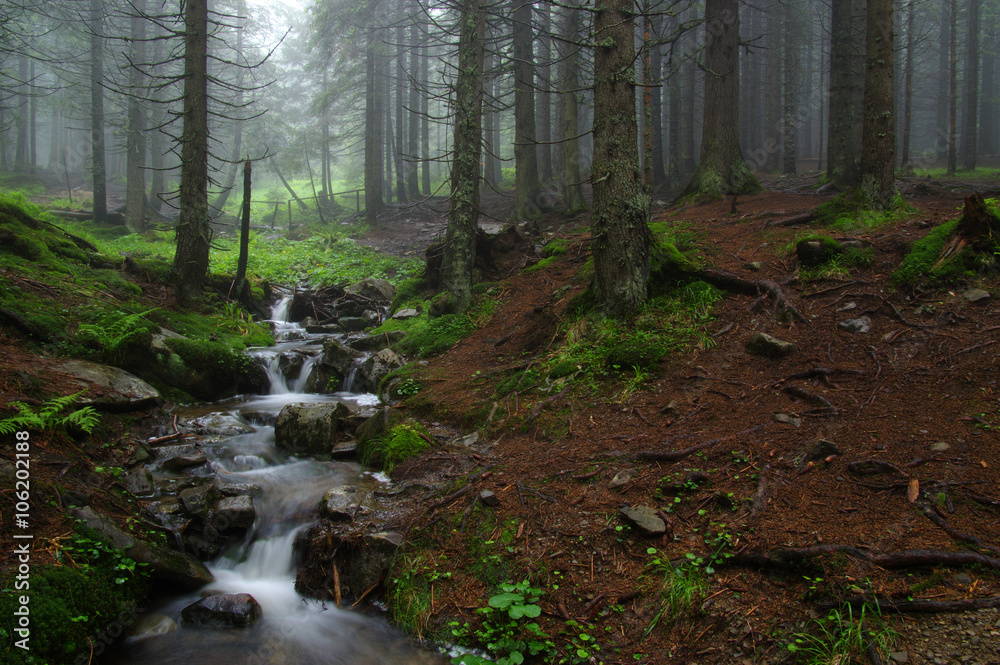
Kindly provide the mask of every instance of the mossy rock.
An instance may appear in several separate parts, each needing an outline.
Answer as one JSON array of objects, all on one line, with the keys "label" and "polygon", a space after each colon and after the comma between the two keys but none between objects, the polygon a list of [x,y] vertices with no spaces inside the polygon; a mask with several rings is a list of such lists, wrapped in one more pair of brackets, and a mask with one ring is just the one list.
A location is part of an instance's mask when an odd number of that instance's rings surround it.
[{"label": "mossy rock", "polygon": [[377,467],[390,471],[399,464],[422,453],[431,447],[429,436],[425,428],[419,422],[408,420],[391,427],[380,435],[371,438],[367,438],[363,441],[359,438],[357,450],[360,461],[365,465]]},{"label": "mossy rock", "polygon": [[268,385],[266,373],[260,365],[247,355],[235,352],[223,343],[211,341],[171,338],[163,341],[171,353],[168,357],[159,356],[155,365],[144,369],[168,385],[177,388],[201,400],[214,401],[239,393],[250,392],[266,392]]},{"label": "mossy rock", "polygon": [[815,267],[824,265],[843,252],[844,248],[839,242],[828,236],[821,234],[813,234],[799,240],[796,244],[796,254],[801,265],[805,267]]}]

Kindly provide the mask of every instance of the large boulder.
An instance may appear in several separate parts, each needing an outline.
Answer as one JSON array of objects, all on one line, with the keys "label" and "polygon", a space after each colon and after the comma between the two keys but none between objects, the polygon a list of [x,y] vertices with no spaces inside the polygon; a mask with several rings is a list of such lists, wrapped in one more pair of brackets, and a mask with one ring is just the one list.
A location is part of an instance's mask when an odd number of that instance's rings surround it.
[{"label": "large boulder", "polygon": [[386,332],[376,333],[355,339],[350,342],[350,346],[354,349],[360,351],[377,351],[391,347],[403,339],[407,334],[403,331],[388,331]]},{"label": "large boulder", "polygon": [[372,493],[359,487],[349,486],[340,486],[326,492],[319,503],[319,511],[321,516],[335,522],[349,522],[354,521],[356,517],[365,515],[376,508],[376,502]]},{"label": "large boulder", "polygon": [[100,410],[122,412],[141,410],[162,402],[160,394],[156,389],[141,379],[119,368],[82,360],[70,360],[57,366],[57,370],[69,375],[87,387],[86,396],[78,402],[78,406],[92,406]]},{"label": "large boulder", "polygon": [[94,530],[129,557],[138,562],[148,564],[154,583],[162,588],[173,591],[182,590],[194,590],[214,581],[214,577],[204,565],[193,556],[141,541],[117,527],[109,518],[97,513],[89,506],[73,510],[74,516],[84,521],[87,527]]},{"label": "large boulder", "polygon": [[398,549],[403,544],[403,537],[397,532],[375,530],[359,534],[348,525],[339,525],[324,520],[313,525],[297,539],[296,547],[304,556],[304,564],[300,567],[296,582],[296,590],[306,596],[329,599],[328,572],[331,564],[336,566],[343,595],[350,598],[357,598],[383,581],[386,573]]},{"label": "large boulder", "polygon": [[250,594],[242,593],[235,594],[218,594],[206,597],[184,608],[181,612],[181,617],[184,624],[222,628],[239,627],[245,627],[251,625],[262,616],[262,610],[258,602]]},{"label": "large boulder", "polygon": [[389,282],[383,279],[371,278],[366,278],[356,283],[351,285],[346,289],[348,293],[359,295],[380,304],[388,305],[395,294],[396,290]]},{"label": "large boulder", "polygon": [[277,448],[297,456],[308,456],[329,454],[336,434],[341,427],[342,422],[351,416],[350,409],[344,404],[337,401],[317,404],[297,403],[288,404],[280,412],[275,423],[275,444]]}]

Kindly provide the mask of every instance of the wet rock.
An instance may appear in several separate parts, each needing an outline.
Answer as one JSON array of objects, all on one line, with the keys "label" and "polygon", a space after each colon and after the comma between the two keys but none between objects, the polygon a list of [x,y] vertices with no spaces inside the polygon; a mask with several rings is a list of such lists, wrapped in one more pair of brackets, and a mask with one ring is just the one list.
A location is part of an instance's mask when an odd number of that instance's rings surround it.
[{"label": "wet rock", "polygon": [[329,335],[342,334],[347,332],[343,326],[335,323],[329,323],[331,324],[315,325],[305,327],[306,332],[310,334],[318,334]]},{"label": "wet rock", "polygon": [[392,317],[393,319],[402,320],[414,318],[420,315],[417,309],[411,308],[405,308],[396,312]]},{"label": "wet rock", "polygon": [[133,470],[126,474],[122,479],[122,484],[134,495],[138,497],[147,497],[153,495],[155,488],[152,475],[148,469],[142,467]]},{"label": "wet rock", "polygon": [[347,346],[332,338],[324,339],[322,355],[315,365],[305,384],[305,391],[310,392],[329,393],[328,386],[333,384],[338,390],[356,361],[363,357],[363,354]]},{"label": "wet rock", "polygon": [[93,529],[135,561],[148,564],[152,579],[156,585],[172,591],[197,589],[215,580],[206,567],[193,556],[141,541],[120,529],[108,518],[97,513],[90,507],[84,507],[71,511],[75,516],[83,520],[89,528]]},{"label": "wet rock", "polygon": [[206,597],[184,608],[181,612],[181,618],[185,624],[220,628],[241,627],[250,626],[262,616],[262,610],[259,604],[250,594],[240,593],[236,594],[219,594]]},{"label": "wet rock", "polygon": [[621,488],[631,482],[635,476],[635,471],[631,469],[618,471],[609,483],[608,487],[613,490]]},{"label": "wet rock", "polygon": [[205,454],[200,452],[190,455],[186,455],[174,457],[167,459],[162,463],[162,469],[173,472],[182,472],[188,469],[200,466],[207,463],[207,458]]},{"label": "wet rock", "polygon": [[141,443],[133,444],[133,450],[131,456],[131,460],[136,463],[146,463],[152,461],[156,456],[153,450],[147,445]]},{"label": "wet rock", "polygon": [[374,278],[367,278],[347,287],[346,292],[352,294],[356,294],[380,304],[389,304],[397,290],[387,280]]},{"label": "wet rock", "polygon": [[652,536],[661,535],[666,533],[666,525],[660,517],[656,514],[658,512],[654,508],[647,506],[622,507],[619,511],[619,513],[626,523],[635,528],[643,535]]},{"label": "wet rock", "polygon": [[214,413],[199,417],[181,421],[181,429],[202,435],[231,436],[252,433],[256,430],[252,427],[239,415],[232,413]]},{"label": "wet rock", "polygon": [[794,351],[796,347],[794,343],[782,340],[762,332],[755,332],[747,344],[747,351],[754,355],[772,358],[779,358],[787,355]]},{"label": "wet rock", "polygon": [[179,498],[186,512],[192,515],[204,518],[207,517],[209,511],[214,505],[221,498],[221,494],[218,489],[213,483],[191,488],[184,490],[179,493]]},{"label": "wet rock", "polygon": [[283,376],[287,379],[293,379],[298,377],[304,362],[304,358],[301,354],[293,353],[281,353],[278,358],[278,366]]},{"label": "wet rock", "polygon": [[295,403],[286,405],[279,414],[275,424],[275,444],[277,448],[298,456],[308,456],[329,454],[337,433],[341,428],[342,422],[350,416],[350,408],[339,402],[312,404]]},{"label": "wet rock", "polygon": [[985,302],[991,298],[991,294],[987,291],[983,289],[971,289],[966,291],[962,295],[963,299],[970,303]]},{"label": "wet rock", "polygon": [[126,634],[130,637],[139,640],[161,635],[176,631],[178,627],[177,623],[171,618],[165,615],[156,613],[141,614],[129,628]]},{"label": "wet rock", "polygon": [[78,406],[92,406],[97,409],[118,412],[128,412],[144,409],[163,402],[157,390],[141,379],[121,369],[83,360],[71,360],[58,365],[55,369],[71,376],[81,383],[87,385],[86,397],[77,402]]},{"label": "wet rock", "polygon": [[246,496],[253,497],[259,496],[262,492],[262,488],[259,485],[251,483],[230,483],[219,485],[220,494],[224,497]]},{"label": "wet rock", "polygon": [[217,503],[213,512],[212,522],[221,532],[230,529],[246,530],[253,526],[256,514],[251,498],[247,495],[236,496],[223,498]]},{"label": "wet rock", "polygon": [[350,346],[354,349],[360,351],[376,351],[388,348],[403,339],[407,334],[403,331],[387,331],[389,332],[378,333],[359,338],[350,342]]},{"label": "wet rock", "polygon": [[377,393],[383,379],[389,374],[405,365],[406,361],[394,351],[390,349],[382,349],[364,361],[359,370],[360,386],[363,391]]},{"label": "wet rock", "polygon": [[363,317],[341,317],[339,321],[341,327],[347,332],[357,332],[362,331],[368,328],[372,325],[368,320]]},{"label": "wet rock", "polygon": [[500,502],[498,498],[495,493],[490,490],[484,490],[479,493],[479,498],[482,503],[490,507],[494,507],[498,506]]},{"label": "wet rock", "polygon": [[871,319],[866,316],[856,318],[848,319],[839,322],[838,325],[839,328],[848,332],[859,333],[866,333],[870,331],[871,327]]},{"label": "wet rock", "polygon": [[828,440],[820,439],[806,454],[803,461],[806,462],[823,460],[832,455],[840,455],[843,453],[836,444]]},{"label": "wet rock", "polygon": [[398,412],[390,407],[381,407],[376,413],[362,423],[356,428],[355,432],[358,442],[365,442],[378,437],[385,433],[395,424],[400,420]]},{"label": "wet rock", "polygon": [[334,443],[330,451],[330,458],[336,460],[355,459],[357,456],[357,440],[349,440]]},{"label": "wet rock", "polygon": [[297,549],[303,556],[304,564],[300,567],[296,582],[296,590],[305,595],[316,598],[329,599],[329,572],[331,563],[337,568],[344,596],[357,598],[383,581],[384,576],[404,538],[398,533],[390,531],[372,531],[360,534],[352,531],[352,527],[324,522],[318,522],[310,527],[296,543]]},{"label": "wet rock", "polygon": [[376,507],[375,499],[371,492],[354,486],[340,486],[326,492],[319,503],[319,512],[321,516],[336,522],[352,522],[356,516],[366,514]]}]

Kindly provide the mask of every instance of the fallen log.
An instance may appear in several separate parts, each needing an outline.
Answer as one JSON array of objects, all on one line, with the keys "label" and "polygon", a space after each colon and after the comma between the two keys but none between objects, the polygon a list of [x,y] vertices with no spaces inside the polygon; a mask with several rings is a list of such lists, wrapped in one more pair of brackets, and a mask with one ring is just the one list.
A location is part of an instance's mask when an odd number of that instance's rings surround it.
[{"label": "fallen log", "polygon": [[815,219],[815,210],[805,212],[770,221],[765,223],[764,227],[785,226],[789,226],[811,222]]}]

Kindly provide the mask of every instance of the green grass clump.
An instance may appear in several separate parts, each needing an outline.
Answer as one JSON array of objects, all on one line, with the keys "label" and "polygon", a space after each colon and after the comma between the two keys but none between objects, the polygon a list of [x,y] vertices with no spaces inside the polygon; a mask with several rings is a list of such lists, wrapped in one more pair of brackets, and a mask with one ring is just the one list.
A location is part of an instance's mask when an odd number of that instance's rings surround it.
[{"label": "green grass clump", "polygon": [[422,453],[431,447],[430,441],[424,437],[428,436],[426,429],[415,421],[407,421],[392,427],[386,434],[370,439],[359,445],[359,458],[363,465],[380,467],[386,471],[390,471],[399,464]]},{"label": "green grass clump", "polygon": [[842,193],[816,207],[814,212],[816,223],[833,229],[847,232],[859,230],[874,229],[905,218],[914,212],[914,208],[906,203],[898,193],[887,209],[874,206],[862,187],[857,187]]},{"label": "green grass clump", "polygon": [[[76,662],[88,663],[92,653],[99,647],[105,647],[129,627],[136,617],[136,609],[147,593],[147,576],[141,564],[137,564],[112,546],[82,531],[57,552],[62,565],[33,567],[28,590],[16,590],[14,577],[3,580],[0,596],[0,613],[5,619],[0,625],[0,640],[3,644],[5,663],[12,665],[63,665]],[[14,612],[18,608],[20,595],[29,596],[30,628],[29,651],[13,647],[13,642],[22,638],[14,632]]]},{"label": "green grass clump", "polygon": [[877,610],[873,611],[864,605],[857,614],[848,604],[843,611],[833,610],[825,617],[811,621],[816,633],[797,633],[793,635],[793,641],[787,645],[788,651],[797,656],[797,662],[813,665],[823,665],[836,662],[851,662],[863,660],[867,651],[872,648],[885,659],[898,641],[898,634],[886,624]]}]

